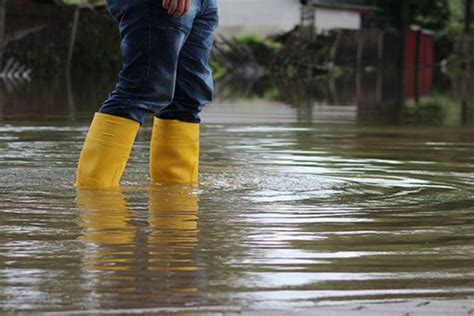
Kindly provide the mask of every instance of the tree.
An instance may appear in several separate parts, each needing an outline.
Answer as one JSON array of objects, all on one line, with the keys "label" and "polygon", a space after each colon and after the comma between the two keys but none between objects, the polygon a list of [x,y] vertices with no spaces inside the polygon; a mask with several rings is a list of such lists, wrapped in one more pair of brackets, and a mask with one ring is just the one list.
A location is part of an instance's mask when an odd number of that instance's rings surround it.
[{"label": "tree", "polygon": [[[438,30],[445,29],[450,22],[452,15],[452,4],[453,0],[366,0],[365,4],[373,5],[380,8],[380,14],[389,18],[389,24],[388,26],[400,29],[404,23],[403,19],[404,11],[405,11],[407,22],[409,24],[415,24],[427,29]],[[406,10],[402,9],[406,6]]]}]

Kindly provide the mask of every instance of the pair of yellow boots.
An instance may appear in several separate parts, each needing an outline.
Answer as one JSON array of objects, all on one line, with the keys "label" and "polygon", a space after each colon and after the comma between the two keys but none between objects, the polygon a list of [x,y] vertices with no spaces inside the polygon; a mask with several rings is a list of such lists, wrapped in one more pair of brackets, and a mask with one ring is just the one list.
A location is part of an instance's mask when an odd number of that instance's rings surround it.
[{"label": "pair of yellow boots", "polygon": [[[89,130],[81,154],[77,172],[76,187],[81,188],[106,189],[118,186],[130,155],[131,150],[140,126],[138,122],[129,119],[101,113],[96,113]],[[153,183],[174,183],[195,185],[198,181],[199,151],[199,124],[183,122],[176,120],[163,120],[155,117],[150,147],[150,172]]]}]

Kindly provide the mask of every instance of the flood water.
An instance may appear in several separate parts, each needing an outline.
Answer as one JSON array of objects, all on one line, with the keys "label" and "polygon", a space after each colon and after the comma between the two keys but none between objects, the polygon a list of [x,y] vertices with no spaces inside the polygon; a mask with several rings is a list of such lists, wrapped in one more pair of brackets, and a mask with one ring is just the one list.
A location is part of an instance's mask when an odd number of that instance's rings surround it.
[{"label": "flood water", "polygon": [[109,81],[92,79],[66,84],[62,81],[34,82],[2,92],[0,131],[0,311],[52,311],[157,307],[234,306],[255,309],[306,307],[318,304],[366,300],[386,301],[404,298],[462,298],[474,296],[474,127],[469,118],[462,118],[462,101],[446,112],[435,110],[435,120],[425,120],[428,112],[379,111],[368,121],[363,102],[352,102],[354,96],[345,90],[349,101],[336,104],[322,100],[297,100],[301,94],[295,90],[284,91],[288,99],[228,96],[220,86],[216,102],[205,111],[202,129],[201,180],[199,188],[176,186],[150,186],[148,172],[148,143],[151,131],[149,122],[142,128],[119,190],[102,191],[76,190],[73,185],[76,163],[91,116],[111,85]]}]

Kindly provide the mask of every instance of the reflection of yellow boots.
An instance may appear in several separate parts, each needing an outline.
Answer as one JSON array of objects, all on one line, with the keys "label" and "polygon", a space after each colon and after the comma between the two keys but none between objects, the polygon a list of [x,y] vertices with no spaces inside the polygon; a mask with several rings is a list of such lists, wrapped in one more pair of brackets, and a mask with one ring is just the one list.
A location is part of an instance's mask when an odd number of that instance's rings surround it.
[{"label": "reflection of yellow boots", "polygon": [[[194,250],[197,244],[198,196],[193,192],[191,187],[179,186],[161,186],[152,188],[150,192],[150,214],[149,223],[152,229],[148,242],[149,253],[151,257],[149,260],[150,265],[149,270],[158,271],[195,271],[196,267],[194,257]],[[187,287],[180,290],[191,290]]]},{"label": "reflection of yellow boots", "polygon": [[197,184],[198,180],[199,154],[199,124],[183,122],[176,120],[163,120],[155,117],[150,148],[150,172],[153,183],[168,183]]},{"label": "reflection of yellow boots", "polygon": [[83,147],[78,166],[77,175],[76,186],[82,188],[108,188],[118,186],[127,162],[140,125],[139,123],[132,120],[102,113],[96,113],[93,120]]},{"label": "reflection of yellow boots", "polygon": [[128,269],[129,264],[127,263],[132,254],[131,247],[133,244],[136,228],[128,223],[132,216],[127,206],[125,198],[120,190],[97,190],[79,189],[76,202],[80,210],[80,225],[85,229],[83,234],[79,239],[97,245],[87,255],[85,259],[86,264],[86,269],[97,270],[115,270],[120,271]]}]

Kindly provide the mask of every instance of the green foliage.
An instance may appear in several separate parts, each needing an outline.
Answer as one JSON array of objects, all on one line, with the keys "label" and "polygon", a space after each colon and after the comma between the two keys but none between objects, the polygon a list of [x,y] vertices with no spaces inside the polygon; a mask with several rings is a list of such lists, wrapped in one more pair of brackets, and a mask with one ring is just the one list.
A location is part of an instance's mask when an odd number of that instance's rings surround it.
[{"label": "green foliage", "polygon": [[388,23],[384,26],[388,27],[399,28],[402,22],[402,11],[404,4],[408,4],[408,24],[416,24],[428,29],[437,30],[445,29],[450,22],[453,12],[453,5],[461,6],[462,0],[346,0],[342,1],[336,0],[331,1],[341,2],[359,5],[369,5],[379,8],[378,14],[388,18]]},{"label": "green foliage", "polygon": [[[366,0],[362,0],[363,4],[376,6],[381,9],[377,14],[386,18],[385,28],[389,28],[400,29],[402,25],[403,8],[403,4],[407,4],[408,11],[406,12],[407,18],[407,25],[415,24],[427,29],[435,31],[435,45],[436,59],[439,60],[449,55],[452,49],[454,40],[463,32],[463,24],[465,8],[465,1],[461,0]],[[360,4],[362,1],[356,1]]]},{"label": "green foliage", "polygon": [[454,125],[458,125],[461,120],[461,102],[459,99],[442,94],[434,94],[426,99],[422,99],[418,104],[409,104],[405,105],[405,117],[408,122],[419,124],[427,124],[432,125],[432,124],[448,126]]},{"label": "green foliage", "polygon": [[233,38],[234,42],[247,45],[247,46],[253,50],[259,49],[261,47],[265,48],[267,50],[272,53],[276,53],[280,50],[282,46],[281,43],[271,40],[273,39],[264,38],[258,35],[248,34],[250,35],[245,35],[237,36]]},{"label": "green foliage", "polygon": [[453,46],[454,41],[459,35],[463,33],[463,8],[460,1],[449,1],[449,5],[450,17],[448,22],[444,28],[436,32],[435,35],[436,54],[442,58],[445,58],[451,54]]},{"label": "green foliage", "polygon": [[215,79],[217,80],[222,78],[227,74],[227,70],[226,67],[217,62],[216,60],[212,59],[209,62],[211,68],[212,68],[214,80]]},{"label": "green foliage", "polygon": [[408,3],[408,24],[416,24],[428,29],[437,30],[441,30],[448,26],[451,20],[452,14],[452,3],[459,0],[366,0],[364,4],[373,5],[380,8],[379,14],[389,18],[389,25],[386,26],[398,28],[402,25],[402,9],[404,4]]},{"label": "green foliage", "polygon": [[257,35],[249,34],[251,35],[243,35],[234,37],[232,40],[236,45],[238,47],[245,48],[255,58],[257,62],[266,67],[270,67],[276,55],[280,50],[282,46],[281,44],[273,40],[268,38],[264,38]]}]

